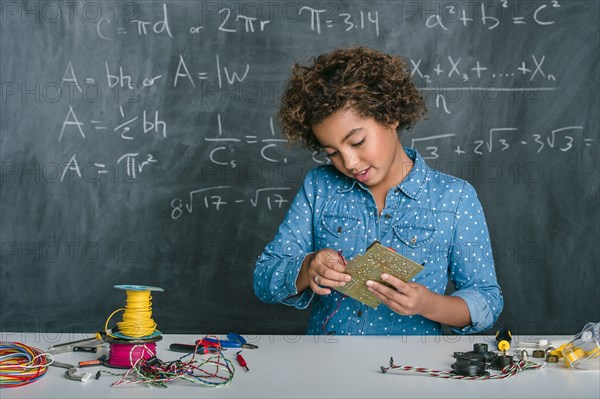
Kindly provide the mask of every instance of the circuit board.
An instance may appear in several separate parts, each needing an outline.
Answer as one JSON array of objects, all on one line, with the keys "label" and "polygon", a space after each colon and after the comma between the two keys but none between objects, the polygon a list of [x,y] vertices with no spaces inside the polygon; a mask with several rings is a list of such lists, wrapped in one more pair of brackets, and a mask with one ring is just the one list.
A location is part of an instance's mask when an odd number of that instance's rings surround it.
[{"label": "circuit board", "polygon": [[403,256],[375,241],[367,249],[364,255],[358,255],[348,263],[346,272],[352,276],[352,280],[344,286],[334,288],[338,291],[359,301],[372,308],[376,308],[381,302],[378,298],[369,292],[366,285],[367,280],[376,281],[385,285],[392,287],[390,284],[381,279],[381,274],[386,273],[396,277],[405,282],[407,282],[423,269],[423,266]]}]

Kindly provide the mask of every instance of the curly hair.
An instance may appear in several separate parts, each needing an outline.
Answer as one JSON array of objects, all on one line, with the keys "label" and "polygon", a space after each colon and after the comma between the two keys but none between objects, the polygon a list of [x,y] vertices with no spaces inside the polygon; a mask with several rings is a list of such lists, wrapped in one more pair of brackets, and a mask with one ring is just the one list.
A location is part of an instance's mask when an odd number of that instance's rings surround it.
[{"label": "curly hair", "polygon": [[398,121],[397,131],[408,129],[418,120],[424,117],[426,110],[424,101],[417,88],[410,78],[411,74],[402,58],[386,54],[364,47],[352,47],[345,49],[338,49],[311,59],[311,64],[307,66],[295,64],[290,78],[281,97],[281,104],[278,115],[279,123],[290,144],[299,144],[317,151],[322,148],[311,130],[313,126],[323,121],[338,110],[350,108],[363,118],[371,118],[385,126],[389,126]]}]

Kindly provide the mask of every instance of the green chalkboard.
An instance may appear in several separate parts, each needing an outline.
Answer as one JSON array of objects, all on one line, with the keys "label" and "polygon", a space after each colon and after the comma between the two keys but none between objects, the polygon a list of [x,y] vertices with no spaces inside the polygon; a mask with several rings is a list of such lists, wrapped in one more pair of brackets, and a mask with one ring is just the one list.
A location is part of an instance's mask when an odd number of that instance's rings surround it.
[{"label": "green chalkboard", "polygon": [[79,1],[75,2],[1,1],[0,230],[0,315],[2,331],[97,331],[112,311],[124,304],[123,292],[112,288],[116,284],[152,285],[165,289],[153,295],[154,317],[163,332],[302,334],[309,312],[261,303],[254,295],[252,285],[255,260],[273,236],[306,172],[327,161],[325,155],[286,145],[276,122],[278,99],[293,64],[339,47],[361,44],[404,57],[427,102],[429,118],[401,136],[404,146],[416,148],[432,167],[468,180],[477,189],[489,224],[499,281],[505,296],[505,309],[498,323],[520,334],[575,334],[586,322],[599,320],[599,90],[600,6],[598,1],[467,1],[198,2],[180,1]]}]

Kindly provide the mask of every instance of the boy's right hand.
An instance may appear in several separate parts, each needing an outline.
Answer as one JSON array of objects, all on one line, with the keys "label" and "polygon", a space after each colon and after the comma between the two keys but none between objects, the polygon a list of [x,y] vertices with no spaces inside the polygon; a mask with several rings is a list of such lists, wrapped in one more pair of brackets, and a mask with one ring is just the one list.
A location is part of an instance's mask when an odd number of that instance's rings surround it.
[{"label": "boy's right hand", "polygon": [[333,287],[344,286],[347,282],[351,281],[351,276],[346,273],[346,262],[342,255],[331,249],[323,249],[317,252],[307,255],[304,260],[297,284],[303,279],[303,289],[298,285],[298,292],[302,291],[307,288],[311,288],[313,292],[319,295],[327,295],[331,293],[331,289],[326,287]]}]

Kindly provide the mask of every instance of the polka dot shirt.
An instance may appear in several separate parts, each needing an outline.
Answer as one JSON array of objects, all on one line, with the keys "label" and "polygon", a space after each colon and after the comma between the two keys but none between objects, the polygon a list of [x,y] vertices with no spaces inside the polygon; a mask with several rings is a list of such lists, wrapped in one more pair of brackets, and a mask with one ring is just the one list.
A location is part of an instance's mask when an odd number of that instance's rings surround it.
[{"label": "polka dot shirt", "polygon": [[315,295],[310,288],[298,294],[295,283],[303,260],[308,253],[327,248],[342,252],[347,260],[365,252],[368,246],[376,240],[425,267],[412,280],[439,294],[444,294],[450,280],[456,289],[451,295],[461,297],[468,305],[472,324],[462,329],[451,329],[458,334],[475,333],[489,328],[497,319],[503,307],[503,298],[497,282],[488,230],[482,208],[473,187],[464,181],[429,168],[415,149],[404,149],[415,165],[401,184],[388,190],[384,209],[378,214],[376,203],[369,190],[359,182],[340,173],[331,165],[316,167],[310,171],[289,209],[275,236],[258,259],[254,275],[255,294],[266,303],[281,303],[304,310],[312,303],[307,334],[382,335],[441,335],[441,325],[418,315],[410,316],[398,315],[383,304],[373,309],[334,290],[328,296]]}]

